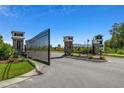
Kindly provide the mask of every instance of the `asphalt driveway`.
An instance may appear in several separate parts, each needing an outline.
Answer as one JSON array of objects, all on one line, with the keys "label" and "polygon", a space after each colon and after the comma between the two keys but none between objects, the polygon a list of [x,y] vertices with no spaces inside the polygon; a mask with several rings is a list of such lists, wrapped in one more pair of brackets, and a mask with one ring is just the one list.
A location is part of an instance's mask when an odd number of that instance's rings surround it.
[{"label": "asphalt driveway", "polygon": [[92,62],[85,61],[62,57],[62,53],[52,53],[51,55],[52,57],[51,61],[51,65],[50,67],[46,66],[44,68],[44,73],[43,75],[35,76],[29,79],[19,83],[8,86],[9,87],[14,88],[12,87],[27,88],[32,88],[36,87],[41,88],[45,87],[46,88],[68,88],[72,87],[77,88],[108,88],[110,87],[115,88],[119,87],[119,88],[123,87],[124,89],[124,59],[122,58],[118,58],[108,57],[107,59],[112,62],[104,62],[100,63]]}]

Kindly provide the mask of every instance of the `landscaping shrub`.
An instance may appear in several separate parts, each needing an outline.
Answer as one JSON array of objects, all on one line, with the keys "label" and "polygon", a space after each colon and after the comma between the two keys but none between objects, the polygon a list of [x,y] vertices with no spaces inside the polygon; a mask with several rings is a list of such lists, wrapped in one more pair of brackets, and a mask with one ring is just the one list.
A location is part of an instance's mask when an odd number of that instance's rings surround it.
[{"label": "landscaping shrub", "polygon": [[105,53],[112,53],[112,54],[117,52],[117,49],[113,49],[108,47],[106,48],[105,49]]},{"label": "landscaping shrub", "polygon": [[89,54],[88,57],[88,59],[93,59],[93,55]]},{"label": "landscaping shrub", "polygon": [[60,48],[56,47],[54,48],[50,48],[51,51],[64,51],[64,48]]},{"label": "landscaping shrub", "polygon": [[15,51],[15,49],[9,44],[3,42],[2,38],[0,38],[0,43],[1,41],[0,46],[0,60],[6,60],[10,58],[10,62],[11,61],[13,61],[11,59],[13,59],[9,57],[12,55],[14,55]]},{"label": "landscaping shrub", "polygon": [[118,49],[117,54],[124,54],[124,50],[122,49]]},{"label": "landscaping shrub", "polygon": [[105,60],[105,57],[104,56],[100,56],[100,57],[101,60]]},{"label": "landscaping shrub", "polygon": [[23,62],[28,61],[24,58],[19,58],[18,60],[19,62]]},{"label": "landscaping shrub", "polygon": [[10,56],[8,60],[10,61],[8,62],[14,62],[15,60],[16,59],[12,56]]},{"label": "landscaping shrub", "polygon": [[70,55],[73,56],[73,53]]},{"label": "landscaping shrub", "polygon": [[79,57],[81,57],[81,53],[79,53]]}]

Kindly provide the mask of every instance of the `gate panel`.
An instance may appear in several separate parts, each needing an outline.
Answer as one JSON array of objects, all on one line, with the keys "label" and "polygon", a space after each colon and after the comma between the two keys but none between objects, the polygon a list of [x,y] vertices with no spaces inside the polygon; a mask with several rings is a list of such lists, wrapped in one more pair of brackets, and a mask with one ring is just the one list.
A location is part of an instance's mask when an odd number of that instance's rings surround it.
[{"label": "gate panel", "polygon": [[46,30],[40,33],[31,39],[26,41],[26,45],[27,57],[37,60],[44,63],[48,65],[50,65],[50,29],[46,29]]}]

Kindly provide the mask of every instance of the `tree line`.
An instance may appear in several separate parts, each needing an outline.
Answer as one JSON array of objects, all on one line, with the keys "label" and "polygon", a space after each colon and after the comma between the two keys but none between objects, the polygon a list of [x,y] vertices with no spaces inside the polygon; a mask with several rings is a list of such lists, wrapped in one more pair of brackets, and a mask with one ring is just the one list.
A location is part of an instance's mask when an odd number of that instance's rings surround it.
[{"label": "tree line", "polygon": [[111,35],[111,39],[105,41],[104,45],[105,49],[106,54],[107,53],[111,53],[124,54],[124,23],[114,23],[112,27],[109,31],[109,32]]},{"label": "tree line", "polygon": [[6,60],[13,56],[15,54],[15,50],[11,45],[6,43],[3,41],[3,38],[0,34],[0,60]]}]

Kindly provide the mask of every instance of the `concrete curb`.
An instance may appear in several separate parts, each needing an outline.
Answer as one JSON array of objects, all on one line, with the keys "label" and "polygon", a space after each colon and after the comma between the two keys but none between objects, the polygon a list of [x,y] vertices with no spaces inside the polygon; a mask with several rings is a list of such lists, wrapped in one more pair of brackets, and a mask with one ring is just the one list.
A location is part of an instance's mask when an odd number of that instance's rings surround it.
[{"label": "concrete curb", "polygon": [[35,64],[35,69],[37,73],[41,74],[45,73],[43,71],[43,69],[45,65],[41,63],[31,59],[27,59],[30,60],[28,61]]},{"label": "concrete curb", "polygon": [[108,60],[97,60],[93,59],[83,58],[72,56],[68,56],[65,58],[69,58],[81,60],[93,62],[108,62]]}]

